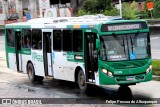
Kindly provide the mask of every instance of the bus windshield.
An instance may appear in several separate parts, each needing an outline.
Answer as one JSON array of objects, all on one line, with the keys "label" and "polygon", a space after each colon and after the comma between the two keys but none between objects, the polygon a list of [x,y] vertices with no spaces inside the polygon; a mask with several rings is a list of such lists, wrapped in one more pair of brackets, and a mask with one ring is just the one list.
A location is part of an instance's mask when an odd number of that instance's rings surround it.
[{"label": "bus windshield", "polygon": [[102,60],[113,61],[128,60],[132,60],[148,58],[150,57],[150,50],[148,33],[142,33],[136,32],[138,33],[133,34],[117,35],[113,33],[112,35],[105,35],[100,37],[100,59]]}]

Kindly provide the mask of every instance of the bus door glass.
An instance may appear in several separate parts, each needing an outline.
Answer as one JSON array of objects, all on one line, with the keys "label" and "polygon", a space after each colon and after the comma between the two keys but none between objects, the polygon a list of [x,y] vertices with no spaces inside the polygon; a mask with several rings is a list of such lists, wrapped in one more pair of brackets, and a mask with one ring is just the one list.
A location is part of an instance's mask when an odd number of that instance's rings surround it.
[{"label": "bus door glass", "polygon": [[51,36],[52,32],[43,32],[43,56],[44,62],[45,76],[49,76],[47,75],[53,76],[52,70],[52,66],[51,61],[52,60],[51,57],[52,59],[51,52]]},{"label": "bus door glass", "polygon": [[21,49],[21,33],[22,35],[21,31],[15,31],[15,45],[16,59],[17,67],[17,71],[22,71],[22,62]]},{"label": "bus door glass", "polygon": [[22,62],[22,70],[25,74],[27,72],[26,69],[27,71],[26,67],[28,60],[32,59],[31,58],[31,29],[22,29],[22,41],[21,52],[22,56],[21,54]]},{"label": "bus door glass", "polygon": [[88,77],[88,79],[94,80],[95,79],[94,74],[94,72],[96,72],[98,68],[98,61],[97,57],[96,42],[97,34],[95,33],[85,33],[85,70]]}]

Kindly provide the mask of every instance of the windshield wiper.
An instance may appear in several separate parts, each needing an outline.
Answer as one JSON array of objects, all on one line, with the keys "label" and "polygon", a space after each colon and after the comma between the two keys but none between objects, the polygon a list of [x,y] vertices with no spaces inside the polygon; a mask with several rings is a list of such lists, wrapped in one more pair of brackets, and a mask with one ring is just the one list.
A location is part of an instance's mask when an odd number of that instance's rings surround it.
[{"label": "windshield wiper", "polygon": [[134,45],[131,35],[130,36],[131,44],[132,52],[133,54],[133,47]]},{"label": "windshield wiper", "polygon": [[113,37],[118,41],[120,45],[124,47],[123,50],[124,48],[124,53],[126,53],[124,40],[124,36],[122,36],[122,44],[117,37],[118,36],[114,33],[112,33]]},{"label": "windshield wiper", "polygon": [[135,43],[137,38],[138,38],[140,32],[138,30],[137,32],[133,38],[132,38],[130,34],[131,45],[132,49],[132,54],[133,52],[133,47]]},{"label": "windshield wiper", "polygon": [[123,45],[122,45],[124,48],[124,52],[126,55],[125,45],[124,41],[124,37],[122,36],[123,41]]},{"label": "windshield wiper", "polygon": [[134,37],[132,44],[133,46],[135,44],[136,40],[138,37],[140,33],[138,30]]},{"label": "windshield wiper", "polygon": [[124,46],[124,40],[123,38],[123,43],[121,43],[117,37],[118,36],[114,33],[112,33],[112,36],[118,41],[121,46]]}]

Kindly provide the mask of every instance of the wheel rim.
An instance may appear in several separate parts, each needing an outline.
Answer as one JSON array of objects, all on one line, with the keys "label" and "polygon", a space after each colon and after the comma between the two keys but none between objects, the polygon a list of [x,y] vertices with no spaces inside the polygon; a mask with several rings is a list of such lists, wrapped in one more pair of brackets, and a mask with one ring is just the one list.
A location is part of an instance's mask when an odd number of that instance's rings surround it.
[{"label": "wheel rim", "polygon": [[82,86],[86,85],[85,84],[85,78],[83,74],[81,74],[79,78],[79,84]]}]

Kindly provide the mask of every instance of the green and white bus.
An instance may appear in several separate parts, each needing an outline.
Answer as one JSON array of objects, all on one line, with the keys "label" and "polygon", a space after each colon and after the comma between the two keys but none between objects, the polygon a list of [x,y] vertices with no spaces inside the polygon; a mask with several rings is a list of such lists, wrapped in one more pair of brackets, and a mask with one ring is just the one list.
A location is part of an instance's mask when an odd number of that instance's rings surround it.
[{"label": "green and white bus", "polygon": [[77,82],[81,90],[81,91],[85,91],[88,84],[103,85],[110,85],[117,84],[121,86],[125,86],[134,85],[137,83],[149,81],[152,79],[152,63],[151,56],[150,41],[149,28],[146,21],[138,20],[123,20],[118,18],[96,15],[94,16],[68,17],[54,18],[42,18],[29,20],[28,22],[24,22],[11,24],[7,24],[5,27],[6,54],[7,64],[8,68],[21,73],[27,73],[29,78],[31,82],[44,79],[44,77],[52,77],[56,79],[65,80],[75,82]]}]

